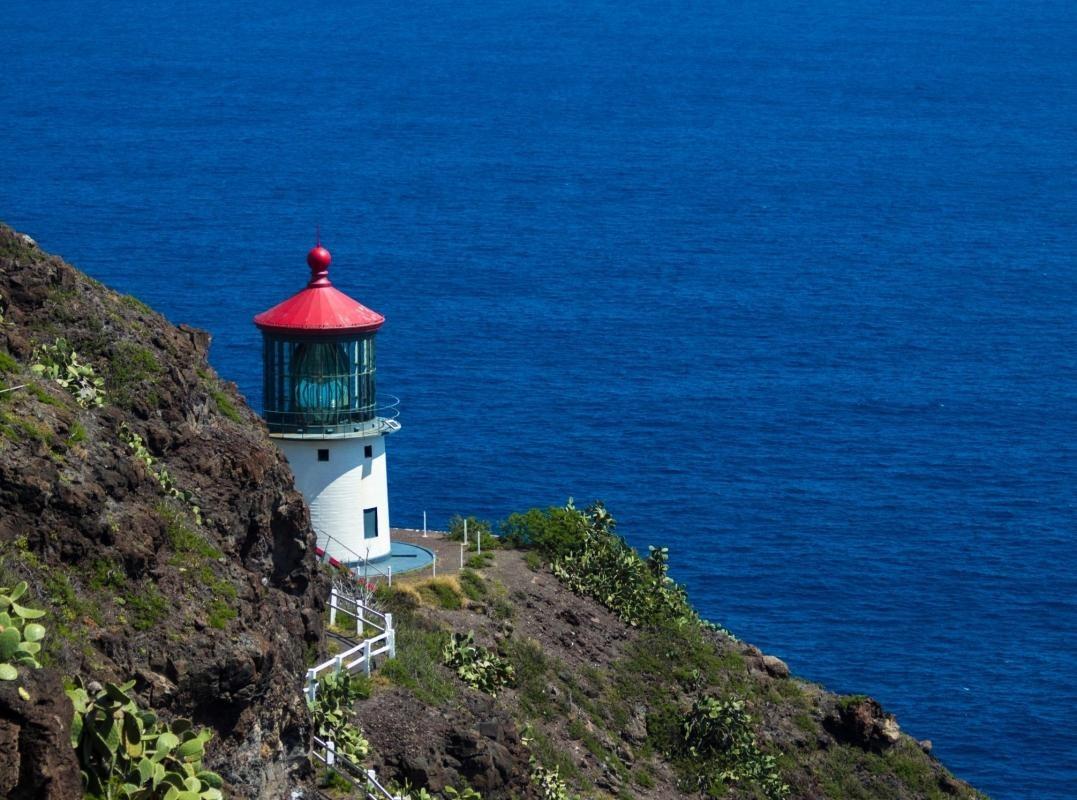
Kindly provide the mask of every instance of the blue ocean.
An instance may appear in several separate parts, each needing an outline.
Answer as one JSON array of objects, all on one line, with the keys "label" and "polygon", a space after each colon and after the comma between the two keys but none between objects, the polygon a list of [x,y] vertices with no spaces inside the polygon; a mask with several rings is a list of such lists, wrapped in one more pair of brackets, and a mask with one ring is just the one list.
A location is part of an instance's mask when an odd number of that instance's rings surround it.
[{"label": "blue ocean", "polygon": [[83,2],[5,2],[0,38],[0,218],[99,279],[213,335],[212,363],[260,409],[260,339],[250,317],[303,287],[316,227],[333,254],[333,282],[389,319],[379,336],[379,390],[401,397],[403,430],[389,440],[393,525],[442,527],[454,512],[496,519],[529,506],[604,498],[633,545],[668,544],[673,570],[704,614],[836,691],[872,693],[955,772],[997,798],[1061,800],[1077,793],[1077,262],[1077,3],[951,0],[775,2],[231,3]]}]

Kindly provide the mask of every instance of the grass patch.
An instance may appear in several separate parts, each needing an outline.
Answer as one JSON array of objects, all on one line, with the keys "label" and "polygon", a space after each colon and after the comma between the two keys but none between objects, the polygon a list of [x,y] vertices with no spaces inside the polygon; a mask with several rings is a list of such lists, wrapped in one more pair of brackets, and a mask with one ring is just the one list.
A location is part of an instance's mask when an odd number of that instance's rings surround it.
[{"label": "grass patch", "polygon": [[208,624],[212,627],[218,629],[223,629],[227,627],[228,623],[237,617],[237,613],[234,607],[226,601],[219,598],[215,598],[210,602],[208,612]]},{"label": "grass patch", "polygon": [[122,592],[126,586],[127,576],[122,564],[103,558],[96,558],[90,563],[88,583],[91,589],[102,591]]},{"label": "grass patch", "polygon": [[467,560],[466,565],[467,569],[482,569],[493,563],[494,557],[493,553],[489,551],[483,551],[482,553],[478,553]]},{"label": "grass patch", "polygon": [[221,414],[231,421],[238,423],[242,423],[242,418],[239,412],[229,396],[225,392],[215,388],[210,388],[209,393]]},{"label": "grass patch", "polygon": [[398,627],[396,635],[397,658],[388,660],[380,667],[379,674],[398,686],[409,689],[421,702],[436,706],[445,705],[457,695],[457,685],[450,672],[441,665],[443,650],[449,638],[447,632],[422,626],[416,618],[409,625]]},{"label": "grass patch", "polygon": [[[121,407],[130,407],[144,382],[151,381],[163,371],[153,352],[147,348],[130,342],[120,342],[114,349],[108,367],[106,385],[109,398]],[[156,394],[151,390],[147,401],[153,406]]]},{"label": "grass patch", "polygon": [[169,611],[168,603],[155,584],[146,582],[137,593],[128,594],[124,598],[129,621],[135,630],[144,631],[154,627],[164,620]]},{"label": "grass patch", "polygon": [[544,561],[539,552],[533,550],[525,552],[524,560],[527,567],[534,571],[540,571],[543,567]]},{"label": "grass patch", "polygon": [[447,610],[456,610],[462,608],[464,596],[460,582],[454,578],[439,577],[441,578],[432,578],[412,585],[413,589],[417,592],[423,603]]},{"label": "grass patch", "polygon": [[0,351],[0,372],[7,373],[14,373],[19,371],[19,365],[15,358],[5,351]]},{"label": "grass patch", "polygon": [[540,644],[535,640],[513,638],[505,644],[505,653],[515,671],[519,702],[522,711],[530,718],[552,719],[560,716],[561,711],[546,691],[551,683],[551,664]]},{"label": "grass patch", "polygon": [[68,436],[67,441],[68,445],[80,444],[86,441],[87,437],[87,431],[83,424],[76,420],[71,425],[68,430]]},{"label": "grass patch", "polygon": [[470,600],[475,601],[482,601],[488,594],[489,590],[483,578],[471,569],[465,569],[459,574],[458,578],[461,589],[466,597]]},{"label": "grass patch", "polygon": [[120,298],[120,302],[127,307],[143,313],[150,314],[154,313],[152,309],[146,304],[137,298],[131,295],[122,295]]},{"label": "grass patch", "polygon": [[210,559],[219,559],[223,554],[201,534],[190,527],[184,514],[166,503],[160,503],[156,508],[157,513],[165,526],[165,533],[170,547],[178,557],[175,561],[180,564],[189,563],[190,559],[182,556],[199,556]]}]

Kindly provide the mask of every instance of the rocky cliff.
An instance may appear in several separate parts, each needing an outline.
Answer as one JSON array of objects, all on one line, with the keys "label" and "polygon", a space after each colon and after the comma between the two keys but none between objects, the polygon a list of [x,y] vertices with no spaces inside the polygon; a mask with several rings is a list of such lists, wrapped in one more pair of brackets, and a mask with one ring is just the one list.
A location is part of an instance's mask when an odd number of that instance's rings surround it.
[{"label": "rocky cliff", "polygon": [[[305,668],[347,644],[323,635],[328,579],[313,558],[313,538],[304,504],[260,420],[207,363],[208,334],[168,322],[134,298],[118,295],[0,225],[0,587],[28,584],[20,603],[47,611],[40,670],[20,666],[18,680],[0,680],[0,798],[81,798],[80,769],[70,742],[72,711],[63,682],[76,675],[86,684],[133,680],[138,701],[167,720],[183,716],[214,731],[205,764],[224,777],[226,798],[283,798],[299,786],[306,797],[342,795],[348,785],[306,763],[312,723],[299,689]],[[613,533],[613,519],[600,506],[584,514],[573,508],[529,511],[514,523],[515,548],[502,546],[453,576],[399,580],[376,598],[397,620],[397,658],[380,661],[372,679],[355,679],[360,701],[344,710],[370,747],[362,762],[411,797],[558,800],[573,798],[859,798],[863,800],[980,797],[932,757],[929,745],[902,734],[894,718],[865,696],[840,697],[791,675],[785,664],[700,619],[666,574],[664,550],[642,559]]]},{"label": "rocky cliff", "polygon": [[0,586],[28,582],[24,603],[47,610],[42,670],[22,670],[29,701],[15,691],[15,681],[0,684],[0,797],[82,797],[72,749],[61,747],[72,712],[60,688],[66,675],[100,682],[134,680],[140,701],[167,716],[182,715],[215,731],[207,763],[225,778],[232,797],[283,797],[288,773],[304,763],[310,721],[298,688],[309,657],[321,640],[324,587],[320,587],[307,512],[287,466],[233,386],[220,380],[206,361],[209,334],[166,321],[136,299],[114,293],[5,226],[0,228]]}]

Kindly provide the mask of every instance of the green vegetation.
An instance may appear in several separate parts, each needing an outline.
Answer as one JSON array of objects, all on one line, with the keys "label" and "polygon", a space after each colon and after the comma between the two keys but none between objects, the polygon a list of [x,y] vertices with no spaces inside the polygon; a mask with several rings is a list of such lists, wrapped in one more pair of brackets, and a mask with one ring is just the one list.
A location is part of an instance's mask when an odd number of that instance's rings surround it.
[{"label": "green vegetation", "polygon": [[105,398],[104,380],[97,376],[92,366],[80,362],[77,354],[65,338],[59,337],[50,345],[41,345],[34,351],[31,371],[38,376],[53,380],[76,399],[79,405],[85,408],[102,406]]},{"label": "green vegetation", "polygon": [[208,624],[212,627],[218,629],[222,629],[226,628],[228,623],[237,617],[237,612],[232,604],[220,598],[215,598],[210,601],[208,613]]},{"label": "green vegetation", "polygon": [[515,685],[515,669],[507,659],[488,649],[475,644],[473,631],[463,635],[454,633],[446,644],[442,653],[443,663],[456,671],[457,675],[471,687],[495,696],[502,687]]},{"label": "green vegetation", "polygon": [[19,366],[15,358],[5,351],[0,351],[0,373],[14,373],[19,370]]},{"label": "green vegetation", "polygon": [[229,396],[224,392],[215,388],[210,388],[209,392],[220,413],[228,419],[237,423],[242,423],[242,418],[239,412]]},{"label": "green vegetation", "polygon": [[560,536],[556,538],[557,551],[550,551],[553,573],[574,592],[597,600],[630,625],[652,624],[669,619],[682,623],[695,622],[698,618],[687,600],[684,590],[667,576],[668,550],[651,548],[650,557],[645,561],[620,537],[615,534],[616,521],[599,501],[581,513],[570,502],[562,512],[576,516],[575,530],[582,531],[577,539],[570,541]]},{"label": "green vegetation", "polygon": [[121,303],[130,308],[143,313],[150,314],[156,313],[146,304],[137,298],[131,295],[122,295],[120,298]]},{"label": "green vegetation", "polygon": [[134,680],[121,685],[108,684],[93,696],[77,679],[68,685],[66,692],[74,707],[70,741],[78,756],[88,797],[103,800],[223,800],[222,780],[218,774],[202,769],[205,747],[213,734],[207,729],[195,730],[189,720],[178,719],[166,726],[153,712],[140,709],[130,693],[134,686]]},{"label": "green vegetation", "polygon": [[485,549],[482,553],[477,553],[469,558],[465,565],[469,569],[483,569],[493,563],[494,559],[494,553]]},{"label": "green vegetation", "polygon": [[380,675],[397,685],[409,689],[420,700],[430,705],[439,706],[446,704],[456,696],[457,688],[450,675],[442,665],[442,656],[448,637],[446,632],[423,624],[418,618],[404,622],[400,620],[401,611],[393,611],[397,625],[396,642],[396,658],[386,661],[379,669]]},{"label": "green vegetation", "polygon": [[469,568],[464,570],[459,574],[458,579],[461,589],[466,597],[470,600],[475,601],[481,601],[486,597],[489,591],[485,581],[478,573]]},{"label": "green vegetation", "polygon": [[[573,507],[571,500],[566,507],[534,508],[522,513],[514,513],[501,523],[501,540],[510,546],[533,549],[549,560],[554,560],[577,551],[587,531],[587,520]],[[541,559],[536,556],[536,560],[541,564]]]},{"label": "green vegetation", "polygon": [[182,564],[192,564],[192,557],[199,557],[203,559],[216,559],[221,557],[221,552],[208,541],[205,536],[188,526],[186,516],[165,501],[157,505],[155,510],[165,525],[165,532],[170,547],[177,556],[176,562]]},{"label": "green vegetation", "polygon": [[136,630],[142,631],[152,629],[167,617],[169,609],[168,603],[155,584],[146,580],[137,591],[124,595],[124,604],[128,611],[128,620]]},{"label": "green vegetation", "polygon": [[87,435],[86,427],[76,420],[71,425],[68,430],[67,445],[81,444],[86,441]]},{"label": "green vegetation", "polygon": [[0,629],[0,680],[9,681],[18,679],[17,665],[24,665],[36,668],[40,666],[36,658],[41,649],[41,643],[47,632],[42,624],[29,621],[44,617],[44,611],[23,606],[17,602],[27,590],[27,585],[24,580],[11,588],[0,587]]},{"label": "green vegetation", "polygon": [[137,459],[143,462],[167,496],[180,501],[188,507],[197,525],[202,526],[203,520],[200,507],[196,504],[194,494],[188,491],[179,489],[167,468],[157,465],[154,457],[139,434],[131,430],[126,423],[122,423],[120,429],[120,438],[130,448]]},{"label": "green vegetation", "polygon": [[[108,365],[107,384],[110,399],[121,407],[130,408],[146,381],[152,381],[163,371],[153,352],[147,348],[131,342],[120,342],[114,348]],[[151,387],[144,399],[151,406],[156,403],[156,393]]]},{"label": "green vegetation", "polygon": [[431,578],[415,584],[414,587],[421,599],[427,603],[448,610],[456,610],[463,607],[463,593],[459,584],[454,578]]},{"label": "green vegetation", "polygon": [[[481,536],[482,550],[488,550],[498,547],[500,542],[492,533],[491,525],[488,521],[479,519],[473,516],[466,517],[468,544],[469,551],[476,551]],[[459,515],[454,515],[449,522],[448,538],[453,541],[464,541],[465,518]]]},{"label": "green vegetation", "polygon": [[335,743],[336,752],[356,765],[369,754],[370,746],[360,730],[352,721],[353,705],[358,700],[370,697],[370,681],[357,681],[346,671],[323,677],[319,682],[315,701],[310,704],[312,719],[319,736],[330,739]]},{"label": "green vegetation", "polygon": [[536,759],[532,758],[531,763],[531,783],[538,789],[541,800],[570,800],[571,796],[564,781],[560,776],[559,768],[549,769],[542,766]]},{"label": "green vegetation", "polygon": [[768,800],[781,800],[789,795],[789,787],[782,782],[774,757],[763,753],[758,746],[752,726],[752,719],[739,699],[723,700],[713,696],[698,698],[681,722],[680,740],[667,754],[674,758],[680,758],[686,771],[692,773],[699,789],[708,789],[713,793],[716,787],[730,782],[759,789]]}]

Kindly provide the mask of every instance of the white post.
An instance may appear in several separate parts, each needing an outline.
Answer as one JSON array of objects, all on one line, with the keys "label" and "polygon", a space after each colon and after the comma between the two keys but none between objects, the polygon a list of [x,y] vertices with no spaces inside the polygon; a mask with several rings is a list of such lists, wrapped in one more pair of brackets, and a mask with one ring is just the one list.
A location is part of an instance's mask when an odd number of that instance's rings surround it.
[{"label": "white post", "polygon": [[436,573],[437,557],[436,553],[433,554],[432,569],[432,577],[436,577]]},{"label": "white post", "polygon": [[356,616],[356,634],[361,637],[365,629],[365,618],[364,613],[365,607],[359,599],[355,600]]},{"label": "white post", "polygon": [[307,681],[306,694],[309,702],[313,702],[316,700],[317,680],[313,669],[308,669],[307,674]]},{"label": "white post", "polygon": [[372,665],[371,648],[371,644],[370,639],[366,639],[363,646],[364,658],[363,666],[365,675],[369,677],[371,674]]},{"label": "white post", "polygon": [[464,565],[464,553],[466,545],[462,543],[460,546],[460,568],[463,569]]},{"label": "white post", "polygon": [[392,566],[388,564],[387,569],[388,585],[392,587]]},{"label": "white post", "polygon": [[422,533],[423,538],[427,538],[427,513],[424,509],[423,514],[423,535]]},{"label": "white post", "polygon": [[387,637],[388,651],[389,658],[395,658],[396,653],[395,630],[393,626],[393,618],[391,613],[387,613],[385,616],[385,625]]},{"label": "white post", "polygon": [[341,655],[334,656],[334,674],[340,673],[343,667],[343,659]]},{"label": "white post", "polygon": [[326,741],[325,748],[326,746],[326,765],[331,768],[335,763],[335,741],[330,739]]},{"label": "white post", "polygon": [[338,600],[338,595],[335,586],[331,589],[330,600],[330,608],[329,625],[333,627],[336,623],[336,619]]},{"label": "white post", "polygon": [[466,518],[464,520],[464,538],[463,542],[465,546],[468,544],[468,522]]},{"label": "white post", "polygon": [[477,548],[477,553],[481,556],[481,539],[482,531],[481,527],[477,534],[476,540]]}]

